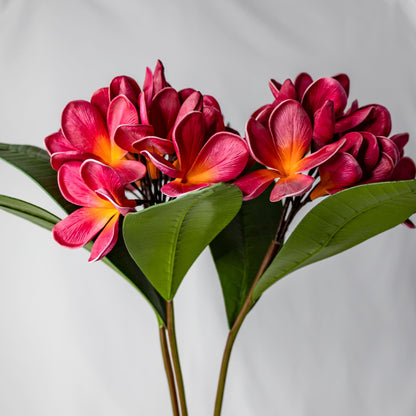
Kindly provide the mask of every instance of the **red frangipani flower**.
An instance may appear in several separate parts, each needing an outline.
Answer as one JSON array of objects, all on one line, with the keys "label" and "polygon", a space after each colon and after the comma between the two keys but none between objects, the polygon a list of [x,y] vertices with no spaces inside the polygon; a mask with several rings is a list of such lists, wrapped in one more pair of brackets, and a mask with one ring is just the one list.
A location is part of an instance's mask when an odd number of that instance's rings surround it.
[{"label": "red frangipani flower", "polygon": [[58,243],[64,246],[72,248],[82,247],[98,235],[94,242],[89,260],[90,262],[99,260],[108,254],[114,246],[118,238],[119,222],[119,216],[135,210],[136,202],[125,198],[124,188],[119,176],[112,168],[94,160],[86,160],[85,162],[73,161],[66,163],[58,170],[58,182],[62,194],[70,203],[83,206],[55,225],[53,229],[53,236]]},{"label": "red frangipani flower", "polygon": [[176,179],[166,184],[161,188],[162,192],[169,196],[175,197],[190,191],[196,190],[216,183],[229,181],[237,177],[246,166],[249,154],[246,144],[242,138],[235,134],[228,132],[219,132],[210,137],[207,134],[207,129],[204,119],[203,113],[194,111],[186,115],[178,124],[174,130],[172,140],[176,153],[177,159],[173,164],[158,154],[147,151],[143,152],[161,171]]},{"label": "red frangipani flower", "polygon": [[101,97],[100,108],[89,102],[80,100],[71,102],[65,107],[62,116],[62,126],[59,132],[47,137],[45,141],[46,147],[50,154],[52,167],[57,170],[66,162],[77,160],[81,161],[92,159],[102,162],[115,169],[124,183],[136,181],[144,176],[146,169],[143,164],[135,160],[126,160],[127,151],[116,144],[114,138],[117,129],[123,124],[135,124],[139,122],[137,111],[132,102],[124,95],[118,95],[109,103],[106,116],[103,116],[105,99]]},{"label": "red frangipani flower", "polygon": [[264,191],[270,183],[278,179],[271,193],[270,201],[278,201],[286,197],[303,195],[311,188],[315,178],[303,173],[325,162],[333,156],[343,144],[344,140],[323,147],[318,151],[305,157],[310,150],[312,135],[312,126],[308,115],[298,101],[292,100],[286,100],[277,106],[270,114],[267,125],[254,118],[250,118],[246,127],[246,137],[251,154],[256,161],[269,168],[257,170],[238,179],[236,183],[243,192],[245,200],[253,199]]},{"label": "red frangipani flower", "polygon": [[408,134],[398,134],[389,138],[374,135],[367,132],[351,132],[344,136],[345,142],[338,153],[331,159],[319,167],[320,182],[311,195],[312,199],[328,194],[332,194],[349,187],[369,183],[400,180],[414,179],[416,175],[416,167],[412,159],[403,156],[403,148],[409,138]]}]

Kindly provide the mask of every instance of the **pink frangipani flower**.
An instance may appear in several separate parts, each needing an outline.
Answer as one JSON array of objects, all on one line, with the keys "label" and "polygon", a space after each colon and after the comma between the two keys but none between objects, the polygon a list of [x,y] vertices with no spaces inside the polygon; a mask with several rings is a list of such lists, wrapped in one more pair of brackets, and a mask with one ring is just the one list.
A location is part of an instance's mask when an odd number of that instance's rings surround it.
[{"label": "pink frangipani flower", "polygon": [[303,173],[325,162],[333,156],[343,144],[343,141],[324,146],[318,151],[306,156],[310,149],[312,136],[312,126],[308,115],[299,102],[294,100],[286,100],[277,106],[270,115],[266,126],[254,118],[250,118],[246,127],[246,137],[252,158],[269,169],[261,169],[248,174],[238,179],[236,183],[243,192],[245,200],[253,199],[264,191],[271,183],[277,179],[270,196],[270,201],[278,201],[285,197],[298,196],[304,194],[311,188],[316,178]]},{"label": "pink frangipani flower", "polygon": [[247,164],[249,154],[245,141],[237,135],[229,132],[218,132],[209,138],[203,113],[195,111],[187,114],[177,125],[173,133],[172,140],[177,158],[173,164],[157,153],[147,151],[143,152],[161,171],[175,179],[175,180],[164,185],[161,190],[167,195],[173,197],[220,182],[226,182],[234,179],[240,174]]},{"label": "pink frangipani flower", "polygon": [[90,102],[81,100],[70,102],[65,108],[62,115],[62,127],[59,132],[49,136],[44,140],[51,157],[51,166],[57,170],[64,164],[70,161],[81,161],[92,159],[102,162],[115,169],[124,183],[136,181],[144,176],[146,169],[143,164],[135,160],[126,160],[127,151],[116,144],[114,140],[115,133],[121,125],[138,123],[138,116],[136,108],[126,96],[118,94],[109,104],[105,118],[100,109]]},{"label": "pink frangipani flower", "polygon": [[58,170],[58,182],[62,195],[70,202],[82,207],[77,210],[55,225],[53,229],[53,236],[58,243],[64,246],[72,248],[82,247],[97,236],[93,244],[89,261],[95,261],[99,260],[108,254],[114,246],[118,238],[119,222],[119,217],[133,211],[136,205],[136,201],[125,199],[124,188],[119,176],[112,168],[94,160],[87,160],[82,163],[78,161],[67,162]]}]

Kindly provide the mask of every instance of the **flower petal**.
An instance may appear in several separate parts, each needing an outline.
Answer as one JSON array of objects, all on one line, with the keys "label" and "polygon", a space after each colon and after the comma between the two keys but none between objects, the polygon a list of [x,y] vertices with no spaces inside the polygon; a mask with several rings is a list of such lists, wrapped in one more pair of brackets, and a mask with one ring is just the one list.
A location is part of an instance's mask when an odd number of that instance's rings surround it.
[{"label": "flower petal", "polygon": [[52,134],[45,138],[44,143],[49,155],[52,155],[53,153],[60,152],[75,151],[77,150],[66,138],[61,131],[59,131],[53,134]]},{"label": "flower petal", "polygon": [[328,162],[319,167],[320,182],[310,195],[312,200],[318,197],[328,194],[332,194],[334,190],[338,191],[356,184],[362,178],[362,170],[355,158],[350,153],[338,153]]},{"label": "flower petal", "polygon": [[304,95],[302,101],[303,106],[311,117],[313,117],[314,113],[325,104],[326,100],[331,100],[334,104],[334,112],[336,117],[341,116],[347,104],[347,95],[342,85],[334,78],[320,78],[309,86]]},{"label": "flower petal", "polygon": [[119,230],[119,215],[114,215],[99,234],[94,243],[92,247],[90,256],[88,262],[94,262],[99,260],[106,256],[112,249],[115,245],[117,241]]},{"label": "flower petal", "polygon": [[182,172],[179,170],[170,162],[162,156],[160,154],[151,152],[145,150],[141,152],[145,156],[160,170],[169,176],[175,178],[182,177]]},{"label": "flower petal", "polygon": [[172,141],[170,140],[152,136],[149,136],[135,142],[133,147],[134,151],[140,153],[145,150],[153,153],[156,152],[162,155],[166,154],[170,154],[174,153],[174,147]]},{"label": "flower petal", "polygon": [[121,159],[113,164],[112,166],[120,178],[123,184],[127,184],[138,180],[142,178],[146,173],[146,169],[145,165],[138,161],[134,160]]},{"label": "flower petal", "polygon": [[106,120],[108,108],[110,103],[109,93],[109,89],[108,87],[104,87],[99,89],[95,91],[91,98],[91,102],[99,111],[101,115]]},{"label": "flower petal", "polygon": [[154,136],[154,128],[150,125],[136,124],[134,125],[123,125],[118,127],[115,132],[114,139],[115,143],[120,147],[125,150],[132,153],[136,153],[137,151],[133,145],[147,136]]},{"label": "flower petal", "polygon": [[390,156],[383,152],[382,151],[380,160],[370,174],[370,177],[361,183],[365,184],[368,183],[372,183],[386,181],[390,181],[394,168],[394,162]]},{"label": "flower petal", "polygon": [[368,118],[370,117],[373,110],[373,106],[368,106],[366,107],[360,108],[355,111],[351,112],[351,114],[345,115],[337,120],[335,126],[334,133],[340,133],[345,132],[349,130],[354,129]]},{"label": "flower petal", "polygon": [[243,176],[238,179],[233,183],[239,187],[243,194],[243,200],[250,200],[255,198],[267,189],[267,188],[275,179],[279,177],[279,173],[274,170],[261,169]]},{"label": "flower petal", "polygon": [[100,157],[104,160],[108,160],[111,153],[111,145],[105,122],[98,109],[90,103],[86,101],[79,100],[70,102],[65,108],[62,115],[62,129],[63,133],[70,143],[77,149],[86,153],[92,153]]},{"label": "flower petal", "polygon": [[372,110],[368,117],[361,123],[357,126],[354,127],[355,130],[360,131],[366,131],[371,133],[377,136],[389,136],[391,129],[391,117],[389,111],[383,106],[376,104],[372,104],[361,108],[362,110],[371,106]]},{"label": "flower petal", "polygon": [[67,151],[65,152],[60,152],[54,153],[51,157],[51,165],[54,170],[59,170],[62,165],[67,162],[72,161],[83,161],[87,159],[99,159],[94,155],[89,153],[85,153],[78,151]]},{"label": "flower petal", "polygon": [[409,138],[409,134],[407,133],[400,133],[390,137],[390,141],[391,139],[396,145],[402,158],[404,151],[404,147],[408,142]]},{"label": "flower petal", "polygon": [[300,73],[296,78],[294,84],[298,94],[299,100],[302,100],[304,94],[308,87],[313,83],[313,79],[312,78],[309,74],[305,73]]},{"label": "flower petal", "polygon": [[111,81],[109,90],[110,94],[110,99],[112,100],[119,95],[123,95],[127,97],[129,101],[131,101],[134,105],[138,105],[138,96],[141,91],[139,86],[136,81],[132,78],[127,76],[117,76]]},{"label": "flower petal", "polygon": [[108,129],[110,137],[113,142],[114,138],[114,134],[117,128],[122,125],[136,125],[139,123],[139,119],[137,111],[135,107],[127,97],[123,95],[119,95],[111,101],[108,111],[107,120]]},{"label": "flower petal", "polygon": [[186,173],[183,182],[187,181],[193,184],[225,182],[236,178],[243,170],[246,166],[249,154],[247,145],[242,138],[232,133],[224,132],[219,132],[210,138],[204,146],[191,167]]},{"label": "flower petal", "polygon": [[350,83],[350,81],[348,75],[341,73],[331,77],[336,80],[341,84],[344,89],[347,96],[349,95]]},{"label": "flower petal", "polygon": [[402,180],[407,180],[414,179],[416,176],[416,167],[414,162],[411,158],[407,157],[404,157],[399,160],[393,171],[391,180],[395,181]]},{"label": "flower petal", "polygon": [[246,125],[246,139],[250,149],[251,154],[255,160],[261,164],[278,170],[283,165],[279,155],[276,151],[275,143],[269,131],[269,129],[253,118],[250,118]]},{"label": "flower petal", "polygon": [[291,173],[295,164],[303,157],[310,147],[312,134],[312,129],[309,117],[299,102],[292,100],[287,100],[282,103],[272,112],[269,122],[269,128],[272,134],[274,140],[276,151],[279,161],[279,169],[280,173],[287,175]]},{"label": "flower petal", "polygon": [[201,112],[191,112],[186,115],[175,128],[172,139],[176,152],[181,170],[184,172],[188,170],[192,165],[201,149],[205,143],[205,126],[203,120],[203,116]]},{"label": "flower petal", "polygon": [[207,183],[199,184],[183,183],[179,180],[175,180],[162,186],[161,191],[165,194],[171,197],[177,197],[186,193],[206,187],[213,184]]},{"label": "flower petal", "polygon": [[341,139],[336,142],[323,147],[317,151],[302,159],[296,164],[294,168],[296,173],[304,172],[309,170],[315,167],[320,165],[328,160],[335,155],[337,151],[341,149],[345,142],[345,139]]},{"label": "flower petal", "polygon": [[77,161],[72,161],[62,165],[58,172],[58,185],[63,196],[70,202],[76,205],[91,207],[112,207],[107,202],[103,201],[96,195],[94,191],[89,188],[82,178],[80,172],[81,162]]},{"label": "flower petal", "polygon": [[167,137],[173,126],[180,108],[180,100],[177,91],[168,87],[160,91],[153,99],[149,107],[150,123],[155,127],[155,135],[159,137]]},{"label": "flower petal", "polygon": [[299,174],[295,174],[287,177],[280,178],[274,186],[270,196],[270,201],[275,202],[280,200],[286,197],[297,196],[301,195],[307,192],[312,186],[315,180],[313,177],[307,175]]},{"label": "flower petal", "polygon": [[113,209],[106,209],[98,208],[84,207],[75,211],[55,225],[52,231],[54,239],[61,245],[72,248],[77,248],[83,246],[93,239],[96,234],[100,231],[117,212]]},{"label": "flower petal", "polygon": [[318,149],[325,145],[329,143],[333,140],[334,132],[335,119],[333,102],[329,100],[320,108],[316,111],[314,115],[313,136],[313,140],[316,149]]}]

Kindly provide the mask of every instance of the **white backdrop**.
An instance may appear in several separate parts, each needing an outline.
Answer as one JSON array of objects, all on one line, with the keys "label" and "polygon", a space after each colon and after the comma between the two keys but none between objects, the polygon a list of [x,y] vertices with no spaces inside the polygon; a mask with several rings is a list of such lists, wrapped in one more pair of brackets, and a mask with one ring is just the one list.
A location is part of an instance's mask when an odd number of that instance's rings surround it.
[{"label": "white backdrop", "polygon": [[[142,82],[146,65],[153,68],[158,57],[165,63],[168,81],[177,89],[190,86],[217,97],[227,120],[240,132],[252,111],[272,98],[267,86],[268,78],[283,80],[305,70],[316,78],[346,71],[352,80],[351,96],[364,104],[377,102],[391,109],[394,132],[410,131],[411,139],[406,152],[416,158],[416,0],[269,0],[222,1],[102,0],[0,0],[0,141],[43,146],[43,138],[59,128],[61,112],[67,102],[76,99],[88,99],[97,88],[107,85],[115,75],[127,74]],[[301,416],[414,416],[416,412],[416,232],[400,226],[341,255],[297,272],[275,285],[256,306],[241,329],[232,357],[223,410],[224,416],[280,415]],[[88,253],[83,249],[71,250],[58,246],[47,231],[0,211],[1,276],[0,281],[0,414],[7,416],[87,416],[170,415],[170,403],[160,355],[157,323],[149,306],[131,286],[103,264],[87,264]],[[220,287],[210,255],[205,251],[189,272],[176,298],[178,338],[191,416],[212,414],[219,364],[227,332],[226,320]],[[25,199],[61,215],[60,211],[32,182],[6,163],[0,162],[0,193]]]}]

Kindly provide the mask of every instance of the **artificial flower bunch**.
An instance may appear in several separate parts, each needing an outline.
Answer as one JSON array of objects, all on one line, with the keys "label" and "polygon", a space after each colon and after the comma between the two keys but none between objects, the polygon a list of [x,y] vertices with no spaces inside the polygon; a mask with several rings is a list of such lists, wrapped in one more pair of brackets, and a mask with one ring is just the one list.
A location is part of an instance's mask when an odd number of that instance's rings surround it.
[{"label": "artificial flower bunch", "polygon": [[[246,316],[267,288],[295,270],[338,253],[400,223],[415,228],[409,217],[416,211],[416,168],[413,160],[403,154],[409,138],[407,133],[391,135],[391,115],[384,106],[373,104],[361,106],[354,100],[348,108],[349,78],[344,74],[314,80],[305,72],[282,83],[272,80],[269,84],[274,100],[253,112],[246,125],[244,138],[225,124],[220,106],[215,98],[190,88],[175,90],[166,80],[162,63],[158,60],[154,72],[147,68],[142,88],[129,76],[119,76],[93,94],[90,101],[72,101],[63,110],[60,130],[44,139],[47,151],[32,146],[0,144],[0,157],[22,170],[40,184],[69,215],[62,220],[50,213],[25,201],[0,195],[0,207],[50,230],[58,243],[71,248],[84,246],[91,251],[89,261],[104,260],[138,289],[150,303],[158,317],[161,345],[174,416],[187,416],[187,409],[173,318],[173,298],[189,268],[205,247],[210,246],[222,287],[230,331],[227,339],[219,377],[214,416],[220,416],[229,360],[236,336]],[[287,239],[286,234],[294,217],[309,201],[328,195],[307,214]]]}]

